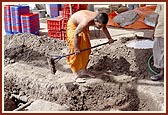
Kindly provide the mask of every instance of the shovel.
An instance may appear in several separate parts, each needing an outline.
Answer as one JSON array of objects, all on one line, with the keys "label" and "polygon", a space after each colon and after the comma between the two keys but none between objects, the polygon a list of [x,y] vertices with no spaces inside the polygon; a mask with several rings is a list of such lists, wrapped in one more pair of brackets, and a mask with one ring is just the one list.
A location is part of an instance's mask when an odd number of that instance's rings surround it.
[{"label": "shovel", "polygon": [[[74,52],[66,55],[59,56],[55,56],[51,57],[51,56],[47,58],[47,59],[49,66],[50,70],[51,68],[51,73],[54,74],[55,74],[56,70],[55,65],[56,62],[57,64],[59,60],[63,58],[68,56],[73,55],[76,53]],[[109,42],[104,42],[106,43],[99,44],[92,47],[81,50],[80,52],[86,51],[103,45],[109,44]],[[118,40],[113,40],[116,41]],[[55,62],[55,60],[56,60],[56,61]]]}]

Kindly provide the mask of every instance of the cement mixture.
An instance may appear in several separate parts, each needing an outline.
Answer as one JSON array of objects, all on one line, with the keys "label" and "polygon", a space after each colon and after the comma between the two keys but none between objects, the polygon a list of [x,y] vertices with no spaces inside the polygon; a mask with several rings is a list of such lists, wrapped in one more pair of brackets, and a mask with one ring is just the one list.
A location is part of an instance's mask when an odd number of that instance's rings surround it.
[{"label": "cement mixture", "polygon": [[[41,99],[59,104],[68,106],[70,111],[113,111],[117,110],[126,111],[149,111],[156,110],[154,103],[151,101],[150,97],[138,93],[136,89],[136,80],[141,79],[148,79],[152,75],[148,69],[147,64],[148,59],[152,53],[152,49],[139,49],[127,48],[126,45],[119,40],[111,45],[100,47],[93,49],[90,56],[90,60],[88,66],[88,70],[94,73],[97,78],[88,78],[87,83],[81,84],[75,83],[70,80],[73,76],[69,68],[66,68],[66,58],[62,59],[56,65],[57,69],[58,69],[55,75],[51,75],[47,60],[47,55],[59,55],[68,54],[68,48],[66,42],[55,39],[49,38],[46,36],[38,36],[30,34],[18,34],[14,35],[5,35],[4,38],[4,111],[11,111],[15,109],[19,106],[20,102],[15,100],[10,99],[10,94],[18,94],[23,91],[25,95],[30,96],[34,99]],[[122,80],[118,81],[113,78],[119,78],[122,77]],[[58,81],[62,78],[61,82]]]}]

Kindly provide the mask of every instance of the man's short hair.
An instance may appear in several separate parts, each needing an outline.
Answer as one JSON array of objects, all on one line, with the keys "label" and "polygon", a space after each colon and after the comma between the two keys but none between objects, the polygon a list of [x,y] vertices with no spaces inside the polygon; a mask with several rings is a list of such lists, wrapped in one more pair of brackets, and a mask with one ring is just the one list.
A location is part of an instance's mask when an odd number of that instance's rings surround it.
[{"label": "man's short hair", "polygon": [[97,21],[103,24],[107,24],[108,22],[108,15],[105,13],[99,13],[95,18]]}]

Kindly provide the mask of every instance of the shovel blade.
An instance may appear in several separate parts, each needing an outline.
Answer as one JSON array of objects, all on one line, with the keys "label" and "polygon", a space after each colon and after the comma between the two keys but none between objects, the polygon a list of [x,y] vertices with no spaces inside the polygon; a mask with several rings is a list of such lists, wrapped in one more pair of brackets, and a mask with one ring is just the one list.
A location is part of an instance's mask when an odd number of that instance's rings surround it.
[{"label": "shovel blade", "polygon": [[51,69],[51,74],[55,74],[56,72],[54,60],[52,57],[48,57],[47,60],[47,61],[49,65],[50,71]]}]

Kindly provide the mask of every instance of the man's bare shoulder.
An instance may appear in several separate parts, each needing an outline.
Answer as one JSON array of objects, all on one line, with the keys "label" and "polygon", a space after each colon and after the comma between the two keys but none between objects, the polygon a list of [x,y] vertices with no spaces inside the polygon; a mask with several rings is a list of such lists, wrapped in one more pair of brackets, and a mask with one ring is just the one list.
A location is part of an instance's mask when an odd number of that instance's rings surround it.
[{"label": "man's bare shoulder", "polygon": [[96,15],[96,12],[91,11],[87,10],[81,10],[76,12],[72,15],[76,15],[75,16],[77,15],[84,16]]},{"label": "man's bare shoulder", "polygon": [[82,22],[85,20],[89,20],[88,21],[92,19],[96,16],[96,12],[91,11],[87,10],[81,10],[76,12],[71,16],[71,20],[75,21]]}]

